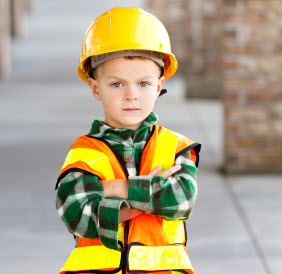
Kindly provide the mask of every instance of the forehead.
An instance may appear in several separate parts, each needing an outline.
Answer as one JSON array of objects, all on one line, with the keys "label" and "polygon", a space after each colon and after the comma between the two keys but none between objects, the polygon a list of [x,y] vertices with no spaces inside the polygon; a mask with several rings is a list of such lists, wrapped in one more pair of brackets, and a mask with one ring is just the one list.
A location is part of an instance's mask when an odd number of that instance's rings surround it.
[{"label": "forehead", "polygon": [[148,73],[152,74],[156,74],[157,77],[159,77],[159,73],[161,69],[155,62],[149,59],[145,58],[134,57],[132,58],[126,58],[122,57],[120,58],[116,58],[103,63],[97,67],[97,72],[100,71],[99,75],[107,76],[111,74],[122,76],[131,75],[131,76],[136,75],[148,74]]}]

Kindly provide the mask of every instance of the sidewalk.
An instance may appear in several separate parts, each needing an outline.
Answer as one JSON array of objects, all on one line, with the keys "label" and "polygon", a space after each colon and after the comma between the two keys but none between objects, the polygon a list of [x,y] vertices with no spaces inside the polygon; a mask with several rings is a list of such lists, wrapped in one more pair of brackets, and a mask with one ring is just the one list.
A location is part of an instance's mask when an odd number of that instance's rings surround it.
[{"label": "sidewalk", "polygon": [[[0,198],[1,226],[0,271],[5,274],[34,274],[39,272],[43,274],[57,273],[73,248],[74,242],[55,210],[55,193],[54,188],[57,176],[70,145],[77,136],[87,133],[94,118],[103,118],[101,106],[94,101],[86,84],[79,80],[76,69],[85,30],[95,16],[105,10],[117,5],[117,1],[107,1],[88,9],[84,7],[91,2],[86,0],[38,1],[36,9],[30,16],[28,22],[28,36],[20,41],[15,41],[13,45],[13,74],[10,80],[0,82],[0,107],[1,111],[0,160],[1,187]],[[184,101],[182,97],[184,87],[182,82],[177,76],[166,83],[168,94],[160,98],[155,109],[160,118],[159,123],[173,130],[177,131],[202,144],[198,180],[198,199],[191,218],[188,222],[188,252],[197,274],[280,274],[282,267],[282,220],[281,216],[282,176],[224,176],[218,172],[222,159],[222,107],[220,102],[198,100]],[[139,5],[145,1],[123,0],[124,5]]]}]

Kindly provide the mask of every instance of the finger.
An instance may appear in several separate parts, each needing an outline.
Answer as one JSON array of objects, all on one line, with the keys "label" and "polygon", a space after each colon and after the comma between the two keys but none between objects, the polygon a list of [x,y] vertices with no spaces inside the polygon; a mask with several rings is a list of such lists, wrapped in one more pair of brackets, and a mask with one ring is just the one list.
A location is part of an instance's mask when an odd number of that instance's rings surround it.
[{"label": "finger", "polygon": [[176,165],[164,171],[160,174],[158,175],[161,176],[167,179],[168,178],[181,169],[181,166],[180,165]]},{"label": "finger", "polygon": [[150,171],[148,175],[152,176],[156,176],[161,170],[161,166],[159,164],[158,166],[151,171]]}]

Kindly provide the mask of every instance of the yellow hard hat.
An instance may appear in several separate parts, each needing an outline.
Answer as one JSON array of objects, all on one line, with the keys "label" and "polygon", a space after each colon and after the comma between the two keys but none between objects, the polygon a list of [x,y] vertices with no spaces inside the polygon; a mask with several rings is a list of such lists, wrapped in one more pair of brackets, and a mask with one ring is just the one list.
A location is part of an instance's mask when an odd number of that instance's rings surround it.
[{"label": "yellow hard hat", "polygon": [[79,77],[86,82],[88,81],[88,74],[91,68],[91,63],[88,59],[93,56],[117,51],[132,50],[145,50],[159,52],[164,54],[164,77],[167,79],[173,75],[177,69],[177,61],[175,57],[171,52],[170,40],[167,31],[161,22],[153,15],[137,7],[116,7],[99,16],[89,27],[86,32],[83,43],[82,54],[77,70]]}]

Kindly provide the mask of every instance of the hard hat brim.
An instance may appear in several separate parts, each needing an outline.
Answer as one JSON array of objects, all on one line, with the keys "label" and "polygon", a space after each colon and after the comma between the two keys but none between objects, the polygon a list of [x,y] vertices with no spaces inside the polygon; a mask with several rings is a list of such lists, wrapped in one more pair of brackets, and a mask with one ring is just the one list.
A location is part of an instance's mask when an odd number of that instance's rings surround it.
[{"label": "hard hat brim", "polygon": [[[172,53],[169,53],[161,52],[164,53],[164,61],[165,65],[164,66],[164,76],[166,80],[170,78],[176,71],[178,67],[178,65],[177,61],[175,57]],[[79,76],[83,81],[87,83],[88,81],[88,75],[91,68],[90,64],[86,64],[91,56],[82,56],[79,64],[77,68],[77,72]]]}]

